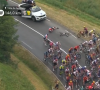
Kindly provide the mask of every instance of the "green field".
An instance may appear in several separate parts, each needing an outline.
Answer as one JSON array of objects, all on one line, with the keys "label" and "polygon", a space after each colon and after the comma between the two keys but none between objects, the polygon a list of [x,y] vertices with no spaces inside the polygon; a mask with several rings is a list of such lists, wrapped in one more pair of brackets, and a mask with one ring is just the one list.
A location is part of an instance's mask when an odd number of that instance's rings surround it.
[{"label": "green field", "polygon": [[100,0],[94,0],[96,1],[92,0],[41,0],[41,2],[45,2],[56,6],[60,8],[66,8],[64,7],[69,8],[71,8],[75,10],[79,10],[83,12],[87,13],[95,17],[100,19],[100,11],[99,13],[100,7]]},{"label": "green field", "polygon": [[90,22],[95,24],[100,25],[100,11],[99,13],[100,5],[100,0],[94,0],[96,1],[92,0],[36,0],[34,1],[38,1],[38,2],[46,4],[50,6],[50,5],[55,7],[56,8],[57,7],[61,9],[65,10],[70,13],[79,17],[83,20],[86,20]]},{"label": "green field", "polygon": [[14,69],[12,66],[5,64],[0,63],[0,90],[36,90],[32,84],[30,82],[25,76],[19,69]]}]

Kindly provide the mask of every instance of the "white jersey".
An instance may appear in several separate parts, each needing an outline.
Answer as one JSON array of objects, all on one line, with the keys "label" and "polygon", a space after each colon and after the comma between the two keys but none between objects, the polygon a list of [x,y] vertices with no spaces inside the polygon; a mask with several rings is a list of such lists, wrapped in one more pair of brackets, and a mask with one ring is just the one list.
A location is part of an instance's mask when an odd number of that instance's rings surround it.
[{"label": "white jersey", "polygon": [[69,69],[65,69],[65,72],[69,72]]},{"label": "white jersey", "polygon": [[53,52],[53,49],[51,48],[47,51],[52,52]]},{"label": "white jersey", "polygon": [[87,75],[90,75],[92,73],[88,70],[85,71],[87,71]]},{"label": "white jersey", "polygon": [[71,86],[67,86],[69,87],[65,90],[71,90]]},{"label": "white jersey", "polygon": [[93,41],[91,40],[90,39],[89,44],[93,45]]}]

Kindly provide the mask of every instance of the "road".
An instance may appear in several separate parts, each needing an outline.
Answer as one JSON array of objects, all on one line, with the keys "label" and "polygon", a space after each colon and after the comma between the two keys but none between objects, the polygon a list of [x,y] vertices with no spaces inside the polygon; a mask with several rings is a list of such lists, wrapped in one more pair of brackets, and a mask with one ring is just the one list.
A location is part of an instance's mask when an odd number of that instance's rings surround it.
[{"label": "road", "polygon": [[[59,29],[54,31],[53,33],[50,33],[48,37],[50,37],[48,38],[54,42],[59,41],[61,42],[61,48],[63,49],[64,53],[63,52],[64,58],[67,52],[70,47],[73,47],[80,44],[82,41],[83,43],[83,41],[77,38],[73,35],[68,36],[70,37],[63,36],[65,37],[60,37],[59,34],[59,32],[64,32],[65,30],[69,30],[65,28],[65,27],[50,19],[44,20],[46,21],[36,22],[31,21],[33,20],[23,18],[19,16],[14,16],[15,20],[19,21],[20,22],[18,26],[19,27],[16,27],[18,30],[17,34],[19,35],[19,42],[32,53],[42,61],[52,70],[52,64],[51,62],[47,63],[43,61],[43,54],[46,50],[47,51],[48,48],[44,46],[43,39],[43,37],[42,36],[46,34],[47,32],[48,34],[48,28],[52,26],[60,27],[59,28]],[[63,84],[64,86],[65,84],[65,79],[61,77],[59,77],[59,75],[58,71],[54,71],[54,74],[60,79]],[[81,54],[82,58],[79,62],[81,66],[84,66],[85,64],[85,60],[84,56],[85,58],[84,54]],[[14,6],[15,5],[16,7],[16,4],[10,1],[8,1],[8,4],[12,6]]]}]

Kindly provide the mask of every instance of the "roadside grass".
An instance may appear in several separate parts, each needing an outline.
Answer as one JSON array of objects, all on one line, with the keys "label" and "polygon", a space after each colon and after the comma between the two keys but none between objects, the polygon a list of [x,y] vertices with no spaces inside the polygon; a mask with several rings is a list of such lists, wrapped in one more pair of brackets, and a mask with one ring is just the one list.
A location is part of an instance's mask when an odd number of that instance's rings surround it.
[{"label": "roadside grass", "polygon": [[0,90],[37,90],[35,88],[25,76],[19,69],[15,69],[11,66],[7,64],[0,63]]},{"label": "roadside grass", "polygon": [[[78,15],[76,15],[72,12],[71,14],[68,10],[68,12],[64,10],[63,10],[51,5],[52,4],[48,4],[44,2],[42,2],[39,0],[35,0],[37,5],[41,7],[45,12],[46,10],[47,16],[48,18],[49,16],[49,18],[54,20],[61,24],[62,25],[66,27],[75,34],[79,33],[78,32],[78,31],[83,30],[83,26],[85,26],[89,29],[88,30],[96,29],[96,33],[100,33],[100,25],[93,23],[92,22],[87,20],[88,19],[93,20],[94,22],[98,22],[100,24],[99,18],[97,21],[97,19],[93,17],[94,18],[90,18],[93,16],[85,16],[86,15],[84,12],[84,14],[81,12],[79,12],[80,15],[84,15],[82,16],[83,18],[78,17],[80,16]],[[22,1],[20,0],[12,0],[18,2],[19,3]],[[88,18],[86,20],[84,17]],[[74,9],[73,11],[75,12]],[[72,10],[71,8],[70,10]]]},{"label": "roadside grass", "polygon": [[[35,75],[37,74],[33,71],[22,62],[12,54],[11,53],[11,58],[13,61],[14,62],[19,62],[17,65],[17,69],[19,69],[23,74],[31,83],[35,88],[35,90],[50,90],[48,88],[41,79],[38,75]],[[26,89],[29,90],[31,89]],[[0,90],[1,90],[1,89],[0,88]]]},{"label": "roadside grass", "polygon": [[[53,85],[54,87],[55,82],[57,79],[55,75],[49,70],[51,69],[48,69],[45,65],[44,67],[43,63],[39,60],[32,54],[26,50],[26,49],[19,45],[17,45],[13,48],[14,52],[13,54],[20,60],[24,63],[33,71],[34,71],[34,74],[35,72],[37,76],[41,78],[42,82],[44,82],[45,86],[47,86],[47,89],[45,90],[51,90],[52,88]],[[64,90],[66,89],[62,86],[61,82],[60,85],[59,90]],[[41,84],[40,82],[39,84]]]}]

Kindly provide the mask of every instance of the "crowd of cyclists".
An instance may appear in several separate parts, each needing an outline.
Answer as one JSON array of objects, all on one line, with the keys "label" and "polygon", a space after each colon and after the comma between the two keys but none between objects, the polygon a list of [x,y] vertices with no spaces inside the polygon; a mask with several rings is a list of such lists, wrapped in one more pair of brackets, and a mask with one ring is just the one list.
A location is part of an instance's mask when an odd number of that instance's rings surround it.
[{"label": "crowd of cyclists", "polygon": [[[53,66],[53,71],[55,71],[58,67],[59,69],[59,75],[60,77],[65,76],[66,80],[65,84],[66,90],[100,90],[100,37],[99,39],[97,35],[96,37],[95,30],[92,30],[88,32],[87,28],[84,25],[84,30],[81,32],[86,34],[84,35],[91,37],[91,40],[87,41],[85,41],[82,43],[79,44],[81,45],[76,45],[75,47],[71,47],[68,51],[68,55],[67,53],[66,57],[63,57],[62,52],[61,48],[60,50],[61,44],[58,40],[56,43],[52,43],[54,42],[48,39],[48,34],[45,35],[43,39],[44,39],[45,46],[49,46],[49,48],[44,54],[44,60],[47,61],[48,61],[48,59],[52,62]],[[84,53],[85,55],[85,60],[86,58],[85,62],[86,66],[81,67],[79,64],[78,60],[82,59],[81,58],[81,54],[79,53]],[[58,65],[58,62],[62,63],[60,64],[62,65]],[[58,86],[56,89],[58,90]]]}]

